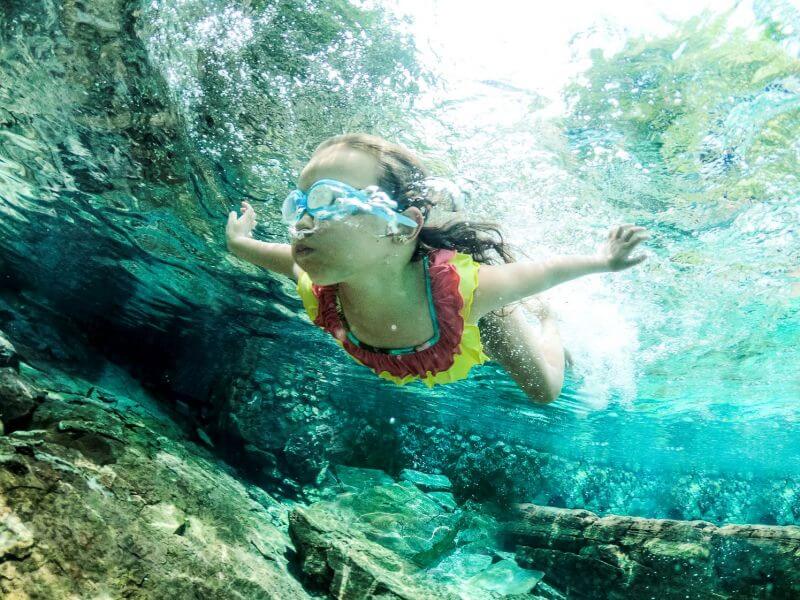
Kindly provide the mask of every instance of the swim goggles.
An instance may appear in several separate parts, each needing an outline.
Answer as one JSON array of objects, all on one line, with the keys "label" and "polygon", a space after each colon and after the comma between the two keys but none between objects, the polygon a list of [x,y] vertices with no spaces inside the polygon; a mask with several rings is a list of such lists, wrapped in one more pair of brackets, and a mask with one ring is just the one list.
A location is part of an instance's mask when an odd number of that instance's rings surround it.
[{"label": "swim goggles", "polygon": [[320,179],[310,186],[306,192],[296,189],[289,193],[282,205],[282,219],[289,225],[294,225],[307,212],[316,219],[329,219],[362,212],[376,215],[393,224],[401,224],[416,228],[418,223],[397,211],[398,204],[388,196],[385,192],[375,185],[359,190],[345,183],[331,179]]}]

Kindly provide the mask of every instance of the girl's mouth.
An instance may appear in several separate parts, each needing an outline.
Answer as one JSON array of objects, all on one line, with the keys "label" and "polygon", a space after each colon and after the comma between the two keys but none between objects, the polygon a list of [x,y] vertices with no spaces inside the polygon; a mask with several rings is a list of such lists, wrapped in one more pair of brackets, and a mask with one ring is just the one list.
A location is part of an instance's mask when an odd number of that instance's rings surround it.
[{"label": "girl's mouth", "polygon": [[314,249],[302,243],[295,246],[295,255],[300,256],[305,256],[313,252]]}]

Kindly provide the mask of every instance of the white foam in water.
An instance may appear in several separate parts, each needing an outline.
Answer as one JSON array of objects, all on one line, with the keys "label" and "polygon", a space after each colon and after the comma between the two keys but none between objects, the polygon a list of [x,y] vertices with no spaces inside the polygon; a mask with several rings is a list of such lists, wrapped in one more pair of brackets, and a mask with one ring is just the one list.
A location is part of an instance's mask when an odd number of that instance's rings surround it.
[{"label": "white foam in water", "polygon": [[637,354],[639,350],[638,328],[634,322],[626,318],[624,304],[620,302],[619,294],[610,287],[607,279],[595,277],[571,281],[549,291],[546,296],[559,315],[559,328],[564,346],[569,350],[575,362],[574,370],[581,380],[578,397],[590,408],[599,410],[607,407],[613,399],[625,407],[632,407],[637,391],[635,380]]}]

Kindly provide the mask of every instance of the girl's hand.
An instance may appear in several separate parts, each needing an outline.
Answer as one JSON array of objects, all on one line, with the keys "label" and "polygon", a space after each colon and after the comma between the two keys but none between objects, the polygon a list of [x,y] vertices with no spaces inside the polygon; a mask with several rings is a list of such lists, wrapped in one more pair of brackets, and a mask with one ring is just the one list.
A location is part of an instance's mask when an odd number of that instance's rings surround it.
[{"label": "girl's hand", "polygon": [[241,211],[242,215],[237,218],[235,210],[229,213],[226,229],[226,235],[227,241],[241,237],[252,237],[252,231],[255,227],[256,223],[256,217],[255,212],[251,205],[246,201],[242,201]]},{"label": "girl's hand", "polygon": [[645,254],[634,257],[628,257],[637,244],[650,237],[645,228],[631,224],[625,224],[611,228],[608,237],[602,250],[601,255],[609,271],[620,271],[639,264],[647,258]]}]

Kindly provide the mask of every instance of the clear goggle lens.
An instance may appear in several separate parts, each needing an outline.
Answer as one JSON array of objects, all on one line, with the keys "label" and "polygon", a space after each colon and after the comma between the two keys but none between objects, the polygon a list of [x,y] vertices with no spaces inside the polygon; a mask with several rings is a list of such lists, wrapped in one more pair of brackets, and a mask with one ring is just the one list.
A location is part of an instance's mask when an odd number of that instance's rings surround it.
[{"label": "clear goggle lens", "polygon": [[282,207],[282,217],[285,222],[294,223],[299,212],[299,208],[297,202],[301,194],[298,190],[294,190],[284,200]]},{"label": "clear goggle lens", "polygon": [[321,208],[333,204],[337,199],[349,197],[353,193],[340,186],[333,184],[326,183],[315,187],[308,192],[307,197],[307,206],[311,209]]}]

